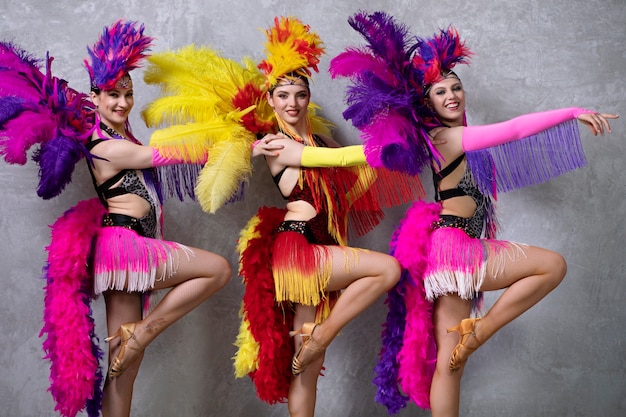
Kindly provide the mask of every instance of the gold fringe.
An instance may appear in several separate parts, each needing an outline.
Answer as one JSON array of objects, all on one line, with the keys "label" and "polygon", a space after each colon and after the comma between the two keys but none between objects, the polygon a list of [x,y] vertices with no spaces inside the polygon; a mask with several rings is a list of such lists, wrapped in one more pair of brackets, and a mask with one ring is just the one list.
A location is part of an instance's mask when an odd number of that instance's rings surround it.
[{"label": "gold fringe", "polygon": [[276,293],[276,298],[278,302],[289,301],[305,305],[319,305],[326,297],[325,290],[328,285],[332,271],[332,259],[328,249],[323,246],[316,246],[314,249],[316,262],[319,267],[312,274],[308,274],[297,266],[297,262],[291,263],[292,267],[283,269],[274,269],[273,273]]}]

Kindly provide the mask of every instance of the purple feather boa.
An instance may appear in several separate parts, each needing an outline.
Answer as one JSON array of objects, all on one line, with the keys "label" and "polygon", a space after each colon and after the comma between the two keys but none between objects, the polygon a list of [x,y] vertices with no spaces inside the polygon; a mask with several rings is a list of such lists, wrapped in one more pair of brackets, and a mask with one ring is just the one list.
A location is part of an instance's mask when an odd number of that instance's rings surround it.
[{"label": "purple feather boa", "polygon": [[93,288],[92,277],[87,267],[91,250],[92,240],[100,226],[102,218],[106,211],[97,198],[80,202],[61,216],[51,227],[51,244],[47,247],[48,255],[47,264],[44,268],[44,278],[46,279],[44,307],[44,325],[39,336],[45,337],[42,347],[46,354],[45,358],[51,361],[50,374],[51,384],[49,390],[56,403],[55,410],[65,417],[73,417],[86,407],[89,417],[98,417],[101,407],[103,374],[98,361],[104,356],[98,345],[90,303]]}]

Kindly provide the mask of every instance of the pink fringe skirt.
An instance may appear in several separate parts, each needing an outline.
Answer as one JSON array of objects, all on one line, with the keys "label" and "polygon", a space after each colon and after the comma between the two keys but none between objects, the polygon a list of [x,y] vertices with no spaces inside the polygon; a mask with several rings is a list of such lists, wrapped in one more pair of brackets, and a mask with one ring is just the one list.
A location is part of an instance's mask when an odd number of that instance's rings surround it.
[{"label": "pink fringe skirt", "polygon": [[[514,260],[523,258],[525,245],[513,242],[490,239],[481,239],[469,237],[463,230],[452,227],[443,227],[431,231],[431,246],[427,265],[424,276],[425,297],[432,302],[441,295],[456,294],[462,299],[473,300],[480,298],[480,289],[485,278],[497,279],[498,274],[503,273],[506,257]],[[487,271],[487,260],[490,256],[494,267]],[[513,253],[503,251],[510,248],[516,249]]]},{"label": "pink fringe skirt", "polygon": [[140,235],[135,231],[124,227],[113,226],[100,228],[97,235],[93,252],[94,292],[97,295],[107,290],[119,290],[144,292],[152,289],[156,280],[163,280],[175,274],[178,268],[181,250],[189,259],[194,253],[187,247],[178,243],[144,237]]}]

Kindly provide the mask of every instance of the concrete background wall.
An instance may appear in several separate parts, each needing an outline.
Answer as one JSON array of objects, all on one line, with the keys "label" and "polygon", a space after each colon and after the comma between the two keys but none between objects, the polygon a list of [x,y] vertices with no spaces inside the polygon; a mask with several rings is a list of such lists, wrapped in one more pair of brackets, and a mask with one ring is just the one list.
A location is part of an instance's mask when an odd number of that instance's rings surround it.
[{"label": "concrete background wall", "polygon": [[[313,86],[314,100],[323,106],[323,114],[337,124],[336,139],[345,144],[358,143],[356,132],[342,119],[344,83],[330,80],[327,71],[329,60],[347,45],[362,42],[346,21],[356,10],[385,10],[403,21],[423,37],[452,22],[476,54],[471,67],[458,69],[467,89],[469,123],[480,124],[501,121],[522,113],[574,105],[625,114],[626,4],[624,0],[529,0],[517,2],[493,0],[388,1],[178,0],[106,0],[24,1],[0,0],[0,39],[12,40],[40,58],[48,51],[56,58],[52,70],[77,90],[88,91],[88,76],[82,66],[87,44],[93,43],[102,28],[120,17],[145,22],[148,34],[157,37],[155,51],[181,47],[193,42],[221,49],[228,58],[261,57],[264,30],[276,15],[295,15],[311,25],[325,41],[327,52]],[[569,273],[560,287],[532,310],[502,330],[474,355],[466,368],[460,413],[465,416],[533,417],[548,416],[623,416],[626,410],[626,321],[625,184],[626,127],[623,119],[613,122],[614,134],[597,139],[581,126],[589,166],[543,185],[500,196],[504,238],[546,247],[562,253],[569,262]],[[74,181],[60,197],[46,202],[35,195],[37,168],[32,162],[23,167],[0,163],[0,416],[55,416],[48,388],[49,364],[43,360],[40,338],[43,282],[39,279],[49,238],[48,225],[77,201],[95,196],[84,165],[74,174]],[[136,384],[133,416],[287,416],[285,405],[270,407],[257,400],[250,380],[233,378],[232,361],[242,286],[235,275],[230,285],[163,334],[149,348]],[[386,416],[385,408],[375,403],[371,375],[379,345],[379,331],[386,312],[381,300],[347,327],[328,351],[325,376],[320,379],[317,416]],[[219,253],[236,265],[235,242],[238,232],[260,204],[283,204],[263,165],[257,164],[246,199],[213,215],[203,214],[195,203],[167,202],[166,229],[168,238]],[[353,244],[386,252],[389,236],[406,207],[391,210],[383,225]],[[138,111],[157,95],[156,88],[143,85],[140,69],[135,74],[136,108],[130,119],[138,136],[147,142],[150,133],[142,124]],[[99,336],[104,337],[104,304],[100,298],[93,303]],[[431,414],[410,404],[399,416],[427,416]],[[488,305],[497,294],[488,294]]]}]

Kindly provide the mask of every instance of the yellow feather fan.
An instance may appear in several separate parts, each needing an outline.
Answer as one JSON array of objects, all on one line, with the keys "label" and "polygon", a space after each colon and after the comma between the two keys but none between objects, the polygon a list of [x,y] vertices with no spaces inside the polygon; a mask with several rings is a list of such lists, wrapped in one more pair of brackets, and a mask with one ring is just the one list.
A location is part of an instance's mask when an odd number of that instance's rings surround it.
[{"label": "yellow feather fan", "polygon": [[149,65],[144,76],[146,83],[160,85],[162,96],[148,105],[142,114],[147,126],[168,126],[154,132],[149,144],[159,149],[164,155],[181,159],[188,162],[196,162],[208,159],[200,174],[196,187],[196,195],[204,211],[213,213],[237,194],[243,182],[247,180],[252,170],[250,159],[250,146],[256,139],[256,135],[271,132],[273,126],[272,113],[265,99],[263,87],[265,79],[250,59],[245,59],[242,64],[223,57],[209,48],[191,45],[180,49],[152,55],[149,59]]},{"label": "yellow feather fan", "polygon": [[[250,162],[250,145],[246,139],[237,140],[233,137],[228,140],[220,141],[210,148],[207,164],[200,173],[196,187],[196,196],[203,210],[213,213],[237,194],[243,181],[248,178],[252,171],[252,166]],[[250,133],[240,126],[240,134]]]}]

